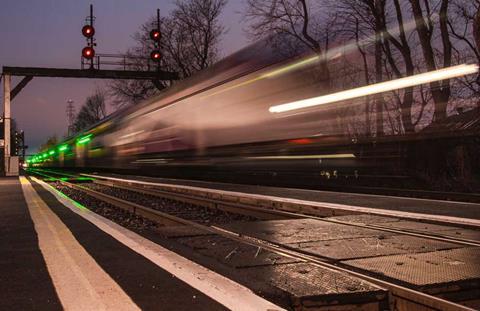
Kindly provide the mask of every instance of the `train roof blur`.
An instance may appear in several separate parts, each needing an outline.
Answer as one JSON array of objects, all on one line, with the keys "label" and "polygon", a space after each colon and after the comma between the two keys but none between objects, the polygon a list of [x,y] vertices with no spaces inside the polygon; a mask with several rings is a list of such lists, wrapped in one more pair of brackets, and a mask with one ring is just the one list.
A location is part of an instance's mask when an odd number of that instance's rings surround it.
[{"label": "train roof blur", "polygon": [[[178,81],[174,81],[171,86],[163,90],[157,95],[151,97],[136,105],[130,106],[117,110],[100,121],[77,133],[65,139],[70,140],[77,136],[81,136],[100,125],[106,122],[122,116],[126,116],[137,111],[154,110],[181,100],[187,97],[221,84],[228,81],[267,67],[284,62],[289,63],[296,62],[299,57],[305,57],[310,54],[315,54],[302,45],[295,45],[295,41],[289,36],[277,34],[256,42],[222,59],[211,66],[200,71],[185,79]],[[159,100],[169,98],[167,103]],[[157,101],[158,105],[151,105]]]}]

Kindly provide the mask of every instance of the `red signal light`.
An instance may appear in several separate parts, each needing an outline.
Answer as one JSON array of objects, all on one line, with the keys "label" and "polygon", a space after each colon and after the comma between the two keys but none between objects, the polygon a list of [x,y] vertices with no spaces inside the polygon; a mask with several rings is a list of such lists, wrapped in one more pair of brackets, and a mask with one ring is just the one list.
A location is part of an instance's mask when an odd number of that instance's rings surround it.
[{"label": "red signal light", "polygon": [[162,55],[161,54],[159,50],[155,50],[151,52],[150,56],[153,61],[158,61],[160,60]]},{"label": "red signal light", "polygon": [[156,42],[160,41],[161,35],[160,31],[158,29],[154,29],[150,31],[150,39],[151,39]]},{"label": "red signal light", "polygon": [[93,26],[89,25],[84,25],[82,29],[82,33],[86,38],[90,38],[94,36],[95,32],[95,30]]},{"label": "red signal light", "polygon": [[95,55],[95,50],[91,47],[86,47],[82,49],[82,56],[87,59],[92,59]]}]

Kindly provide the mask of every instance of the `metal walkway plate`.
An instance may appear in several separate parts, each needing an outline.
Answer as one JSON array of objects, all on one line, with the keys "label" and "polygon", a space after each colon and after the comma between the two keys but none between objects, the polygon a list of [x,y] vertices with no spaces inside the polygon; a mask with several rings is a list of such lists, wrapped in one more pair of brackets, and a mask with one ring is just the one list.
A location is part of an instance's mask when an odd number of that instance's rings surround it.
[{"label": "metal walkway plate", "polygon": [[397,255],[345,261],[343,263],[356,267],[418,286],[424,286],[461,281],[465,281],[480,280],[480,248],[462,248],[425,253],[402,255]]},{"label": "metal walkway plate", "polygon": [[402,220],[394,222],[386,223],[379,223],[379,225],[390,228],[395,229],[404,229],[422,233],[433,234],[447,235],[456,238],[460,238],[473,240],[480,241],[480,231],[478,230],[459,228],[459,227],[444,225],[432,224],[420,222]]},{"label": "metal walkway plate", "polygon": [[260,248],[245,244],[217,235],[207,235],[209,236],[186,237],[177,239],[177,241],[193,249],[197,252],[216,259],[218,261],[229,266],[236,268],[248,267],[298,262],[298,260],[280,255]]},{"label": "metal walkway plate", "polygon": [[[288,264],[248,268],[242,270],[253,279],[268,280],[268,283],[290,294],[295,310],[312,308],[312,310],[329,305],[333,308],[327,310],[350,310],[354,309],[363,310],[369,310],[368,306],[372,303],[378,302],[385,299],[386,295],[385,291],[369,283],[342,273],[325,268],[319,267],[305,263]],[[380,310],[377,304],[372,310]],[[364,304],[358,303],[363,300]]]},{"label": "metal walkway plate", "polygon": [[289,220],[279,220],[251,222],[250,223],[240,222],[223,226],[222,227],[228,230],[244,235],[254,237],[276,243],[283,244],[287,244],[314,241],[336,240],[340,239],[370,237],[378,236],[383,237],[393,235],[386,232],[333,223],[312,219],[291,219]]},{"label": "metal walkway plate", "polygon": [[460,246],[456,244],[432,240],[410,236],[403,236],[398,235],[394,236],[386,236],[385,238],[371,237],[325,241],[319,241],[293,244],[292,246],[297,247],[302,250],[317,255],[340,260],[400,254],[406,254],[428,252],[446,249],[459,248]]}]

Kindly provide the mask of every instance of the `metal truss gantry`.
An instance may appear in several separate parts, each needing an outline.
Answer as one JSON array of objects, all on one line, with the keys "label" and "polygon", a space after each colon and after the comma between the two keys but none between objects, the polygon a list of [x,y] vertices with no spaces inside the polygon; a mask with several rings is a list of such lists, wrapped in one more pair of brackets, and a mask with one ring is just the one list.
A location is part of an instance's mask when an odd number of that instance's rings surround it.
[{"label": "metal truss gantry", "polygon": [[[109,70],[91,69],[76,69],[54,68],[24,67],[4,67],[0,79],[3,77],[3,92],[4,96],[3,101],[4,111],[3,120],[4,132],[3,149],[3,161],[2,165],[6,176],[18,176],[18,157],[12,157],[10,153],[11,145],[10,137],[11,119],[11,102],[16,95],[35,77],[81,78],[98,79],[119,79],[142,80],[151,80],[156,84],[161,80],[165,80],[170,81],[178,79],[178,73],[158,70],[154,71]],[[22,76],[24,77],[12,91],[11,87],[11,76]]]}]

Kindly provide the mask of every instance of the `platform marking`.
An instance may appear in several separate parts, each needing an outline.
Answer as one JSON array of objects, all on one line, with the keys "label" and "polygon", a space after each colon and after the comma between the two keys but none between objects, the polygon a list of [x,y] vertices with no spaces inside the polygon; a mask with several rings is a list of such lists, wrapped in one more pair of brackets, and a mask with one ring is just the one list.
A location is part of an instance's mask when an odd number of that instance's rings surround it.
[{"label": "platform marking", "polygon": [[89,210],[80,209],[67,197],[62,196],[54,189],[44,182],[35,178],[32,178],[55,196],[62,204],[123,244],[181,280],[206,295],[228,308],[232,310],[269,310],[271,311],[284,309],[257,295],[248,288],[225,277],[159,245],[103,217]]},{"label": "platform marking", "polygon": [[66,226],[39,196],[25,177],[20,177],[22,188],[33,223],[38,236],[39,246],[44,258],[58,296],[64,309],[69,310],[141,310],[114,280],[102,269],[80,244]]},{"label": "platform marking", "polygon": [[[374,208],[349,205],[344,204],[313,201],[267,195],[249,193],[192,186],[143,181],[88,174],[80,174],[82,175],[102,179],[112,180],[144,185],[161,186],[206,192],[224,195],[238,196],[255,199],[262,199],[280,203],[281,204],[286,203],[302,205],[307,205],[321,209],[339,210],[349,212],[385,216],[396,217],[414,220],[426,220],[444,222],[453,225],[466,225],[480,228],[480,220],[453,216],[438,215],[394,210],[388,210],[380,208]],[[453,203],[448,200],[443,203]],[[464,203],[467,204],[474,204],[479,205],[476,203]],[[304,191],[313,191],[311,190],[301,190]]]}]

